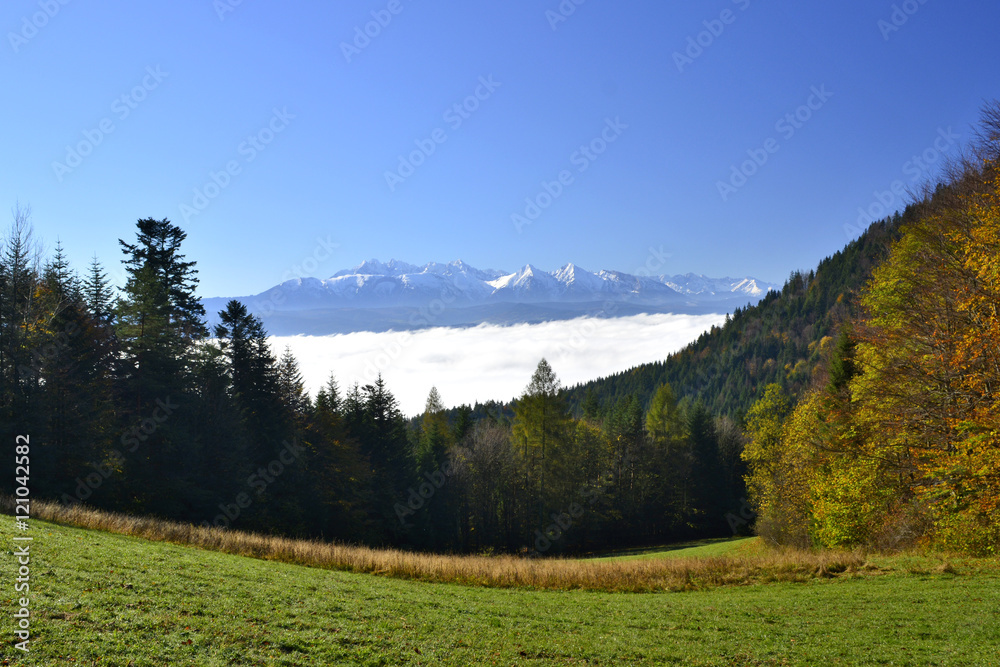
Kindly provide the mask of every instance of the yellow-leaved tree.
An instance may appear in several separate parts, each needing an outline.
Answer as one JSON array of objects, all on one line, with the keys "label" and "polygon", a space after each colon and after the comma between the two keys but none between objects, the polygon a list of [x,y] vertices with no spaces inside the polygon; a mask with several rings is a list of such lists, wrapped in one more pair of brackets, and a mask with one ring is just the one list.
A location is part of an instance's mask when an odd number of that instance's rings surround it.
[{"label": "yellow-leaved tree", "polygon": [[862,301],[867,313],[857,351],[859,373],[851,385],[856,421],[870,436],[877,453],[895,469],[916,501],[927,507],[934,526],[931,536],[939,545],[972,553],[996,553],[1000,545],[1000,448],[997,391],[1000,386],[1000,333],[998,329],[1000,234],[995,161],[978,166],[966,165],[961,177],[942,187],[923,204],[920,217],[907,227],[888,260],[877,269]]}]

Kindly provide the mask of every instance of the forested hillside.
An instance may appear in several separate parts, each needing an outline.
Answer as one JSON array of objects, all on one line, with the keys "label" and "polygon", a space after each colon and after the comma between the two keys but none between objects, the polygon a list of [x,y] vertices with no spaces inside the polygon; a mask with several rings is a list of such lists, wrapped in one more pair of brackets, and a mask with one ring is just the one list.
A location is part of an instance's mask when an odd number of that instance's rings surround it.
[{"label": "forested hillside", "polygon": [[[218,526],[440,551],[499,551],[543,554],[665,541],[690,536],[730,534],[729,514],[739,510],[742,491],[741,436],[732,423],[718,420],[702,406],[679,407],[669,386],[659,387],[648,409],[629,395],[602,412],[574,419],[553,369],[543,360],[512,407],[445,412],[436,390],[430,392],[424,414],[408,423],[381,376],[369,384],[340,387],[334,376],[315,397],[306,394],[295,356],[271,350],[262,321],[238,301],[229,301],[210,333],[197,295],[197,264],[183,255],[184,231],[166,219],[139,219],[134,240],[120,240],[127,283],[116,290],[97,259],[83,277],[68,264],[60,245],[48,259],[37,253],[27,212],[21,210],[3,243],[0,264],[0,427],[31,440],[20,454],[30,458],[30,477],[20,476],[36,498]],[[9,488],[15,477],[11,457],[0,488]]]},{"label": "forested hillside", "polygon": [[1000,283],[1000,104],[987,107],[981,131],[967,158],[953,167],[947,181],[918,203],[887,260],[877,268],[861,297],[862,309],[844,329],[835,348],[827,380],[814,382],[796,404],[779,384],[770,385],[747,417],[748,443],[741,457],[749,464],[748,485],[752,501],[759,510],[758,531],[772,542],[831,546],[892,548],[917,542],[984,556],[1000,552]]},{"label": "forested hillside", "polygon": [[[186,233],[168,220],[139,219],[134,241],[120,240],[127,283],[116,290],[96,259],[83,278],[68,264],[59,245],[48,259],[37,252],[27,214],[20,211],[0,250],[0,429],[30,438],[30,476],[20,477],[35,497],[225,527],[436,551],[501,551],[537,555],[654,543],[749,530],[747,495],[760,514],[758,529],[775,542],[853,545],[929,535],[954,548],[985,553],[998,548],[998,372],[1000,281],[997,181],[1000,111],[993,111],[979,160],[968,163],[901,215],[878,223],[808,274],[794,273],[782,290],[743,310],[669,359],[566,391],[544,358],[516,401],[445,410],[435,388],[422,415],[407,422],[383,379],[341,388],[333,376],[316,397],[306,394],[295,356],[271,350],[263,323],[239,301],[229,301],[210,333],[197,294],[197,266],[181,252]],[[7,489],[15,478],[11,458],[1,485]]]},{"label": "forested hillside", "polygon": [[573,387],[567,393],[567,401],[578,414],[615,404],[625,396],[634,395],[643,406],[649,405],[658,386],[669,383],[678,397],[703,402],[711,413],[739,419],[760,395],[762,386],[776,382],[793,395],[800,395],[821,368],[840,324],[857,314],[857,296],[871,276],[873,268],[888,255],[890,245],[898,236],[900,225],[913,215],[909,208],[904,213],[871,225],[860,237],[807,273],[795,272],[779,292],[772,292],[757,305],[737,309],[721,327],[714,327],[689,346],[662,361],[642,365],[621,373]]},{"label": "forested hillside", "polygon": [[743,437],[736,416],[755,399],[756,388],[776,379],[796,393],[823,363],[837,324],[852,315],[853,295],[887,247],[900,220],[881,222],[809,275],[797,275],[758,306],[737,311],[731,321],[669,360],[567,393],[544,359],[521,397],[512,402],[445,411],[434,391],[422,416],[407,422],[382,379],[365,386],[339,387],[334,379],[314,398],[305,393],[295,357],[270,351],[262,322],[237,301],[229,302],[211,333],[196,295],[197,269],[180,251],[186,233],[166,220],[139,220],[135,242],[121,241],[128,281],[116,295],[97,260],[82,278],[67,264],[60,248],[47,260],[34,255],[28,216],[20,216],[6,239],[0,273],[0,374],[4,431],[32,435],[32,488],[38,496],[201,523],[436,550],[556,552],[646,543],[749,529],[745,519],[732,521],[744,505]]}]

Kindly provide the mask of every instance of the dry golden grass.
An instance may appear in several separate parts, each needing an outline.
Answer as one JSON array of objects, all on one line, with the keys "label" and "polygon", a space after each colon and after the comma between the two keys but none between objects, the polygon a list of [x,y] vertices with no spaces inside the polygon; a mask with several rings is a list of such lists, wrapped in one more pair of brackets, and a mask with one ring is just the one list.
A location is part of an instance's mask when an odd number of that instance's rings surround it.
[{"label": "dry golden grass", "polygon": [[[243,556],[315,567],[422,581],[490,587],[625,592],[678,591],[725,585],[736,585],[777,581],[800,581],[863,569],[867,558],[859,552],[755,549],[719,557],[652,559],[600,562],[565,559],[535,559],[512,556],[462,556],[426,554],[284,538],[105,512],[81,507],[65,507],[57,503],[36,501],[32,503],[32,518],[73,526],[189,546]],[[0,499],[0,507],[12,514],[13,500],[8,497]]]}]

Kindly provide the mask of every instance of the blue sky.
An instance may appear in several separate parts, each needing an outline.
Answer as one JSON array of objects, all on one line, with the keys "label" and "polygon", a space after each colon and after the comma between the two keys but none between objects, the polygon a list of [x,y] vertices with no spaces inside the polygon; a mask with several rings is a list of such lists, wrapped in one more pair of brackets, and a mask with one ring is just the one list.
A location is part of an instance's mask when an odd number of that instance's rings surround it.
[{"label": "blue sky", "polygon": [[0,71],[7,90],[0,141],[0,204],[31,206],[36,234],[51,248],[58,237],[80,269],[95,252],[110,269],[119,267],[118,237],[130,240],[138,217],[169,218],[188,232],[187,255],[198,262],[204,297],[255,294],[292,275],[324,276],[372,257],[420,262],[462,259],[476,266],[514,270],[528,261],[548,271],[570,261],[589,269],[744,275],[780,282],[794,269],[807,269],[845,244],[862,208],[878,211],[878,193],[925,178],[969,136],[984,100],[1000,97],[998,3],[936,0],[765,3],[761,0],[611,3],[605,0],[433,3],[426,0],[316,1],[190,0],[162,3],[7,0],[0,11]]}]

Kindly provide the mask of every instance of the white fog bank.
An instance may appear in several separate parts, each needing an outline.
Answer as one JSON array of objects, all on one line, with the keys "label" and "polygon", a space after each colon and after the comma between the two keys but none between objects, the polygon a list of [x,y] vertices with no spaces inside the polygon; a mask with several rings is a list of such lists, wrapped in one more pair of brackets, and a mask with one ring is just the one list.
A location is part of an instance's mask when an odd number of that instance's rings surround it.
[{"label": "white fog bank", "polygon": [[361,333],[326,336],[271,337],[271,344],[277,356],[289,345],[299,362],[308,389],[313,396],[333,373],[343,393],[356,382],[365,385],[381,374],[407,417],[422,412],[431,387],[436,385],[446,406],[495,400],[506,401],[522,393],[540,359],[545,356],[565,387],[612,374],[643,363],[661,360],[696,339],[704,331],[725,321],[725,315],[688,315],[656,314],[610,319],[580,318],[575,320],[508,326],[483,325],[466,329],[436,328],[413,332]]}]

